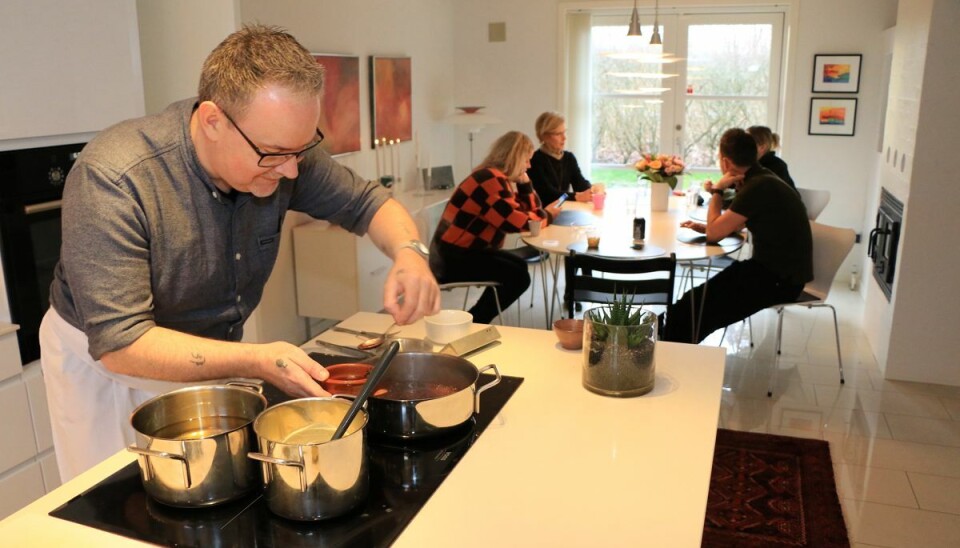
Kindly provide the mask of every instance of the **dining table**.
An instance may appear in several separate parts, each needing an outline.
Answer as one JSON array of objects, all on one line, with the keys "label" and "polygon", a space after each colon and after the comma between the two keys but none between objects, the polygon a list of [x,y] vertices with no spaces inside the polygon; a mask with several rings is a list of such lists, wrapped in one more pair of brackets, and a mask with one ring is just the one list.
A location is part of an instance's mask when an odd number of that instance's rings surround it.
[{"label": "dining table", "polygon": [[[633,259],[650,258],[674,255],[679,264],[705,264],[708,269],[713,259],[737,252],[744,245],[744,237],[739,234],[729,236],[715,243],[708,243],[705,235],[681,226],[682,221],[705,218],[704,208],[693,205],[687,196],[671,195],[666,211],[653,210],[648,195],[632,188],[607,188],[603,207],[597,210],[592,203],[568,201],[563,204],[561,212],[552,224],[542,228],[538,235],[523,232],[520,237],[526,244],[550,254],[550,271],[553,277],[553,291],[545,311],[547,325],[552,324],[555,311],[555,303],[559,303],[558,279],[562,258],[572,251],[610,258]],[[646,225],[643,246],[635,246],[633,230],[634,221],[642,217]],[[588,247],[588,238],[599,238],[599,246]]]}]

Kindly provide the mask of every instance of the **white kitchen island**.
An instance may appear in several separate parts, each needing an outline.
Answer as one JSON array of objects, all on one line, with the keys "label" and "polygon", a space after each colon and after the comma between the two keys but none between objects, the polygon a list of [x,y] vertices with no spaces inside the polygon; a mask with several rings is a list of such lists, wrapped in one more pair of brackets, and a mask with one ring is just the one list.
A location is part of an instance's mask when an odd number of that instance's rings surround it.
[{"label": "white kitchen island", "polygon": [[[580,386],[581,352],[561,350],[552,332],[498,326],[504,343],[470,358],[479,367],[495,362],[503,375],[524,377],[522,385],[396,541],[395,547],[454,546],[700,546],[720,402],[724,362],[724,349],[673,343],[656,344],[656,386],[650,394],[621,400],[592,394]],[[0,523],[0,544],[7,546],[33,545],[106,546],[141,545],[136,541],[46,515],[53,510],[135,459],[131,453],[120,452]],[[355,329],[384,330],[391,322],[387,316],[359,312],[341,324]],[[351,335],[327,332],[323,339],[347,345],[357,339]],[[423,321],[402,328],[402,336],[423,337]]]}]

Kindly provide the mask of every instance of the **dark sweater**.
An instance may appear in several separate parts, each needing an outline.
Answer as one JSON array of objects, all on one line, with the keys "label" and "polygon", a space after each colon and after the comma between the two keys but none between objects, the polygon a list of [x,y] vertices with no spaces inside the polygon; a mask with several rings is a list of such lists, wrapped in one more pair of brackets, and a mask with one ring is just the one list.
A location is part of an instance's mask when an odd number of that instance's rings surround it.
[{"label": "dark sweater", "polygon": [[[590,182],[584,178],[574,154],[565,150],[560,161],[539,149],[533,155],[530,162],[531,166],[527,173],[542,203],[546,205],[556,201],[562,194],[567,193],[570,198],[575,198],[574,194],[591,188]],[[572,185],[573,192],[569,191]]]},{"label": "dark sweater", "polygon": [[767,168],[783,181],[789,185],[792,189],[796,190],[796,186],[788,171],[787,164],[772,151],[769,151],[759,158],[758,163],[763,167]]}]

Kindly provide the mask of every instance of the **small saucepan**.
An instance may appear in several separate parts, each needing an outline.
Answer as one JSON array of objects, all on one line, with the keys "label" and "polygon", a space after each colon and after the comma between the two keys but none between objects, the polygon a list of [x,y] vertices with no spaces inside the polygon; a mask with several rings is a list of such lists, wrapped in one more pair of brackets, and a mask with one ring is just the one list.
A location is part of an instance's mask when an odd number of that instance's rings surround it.
[{"label": "small saucepan", "polygon": [[[470,419],[475,412],[479,412],[480,394],[500,382],[501,376],[496,366],[492,364],[479,369],[469,361],[460,357],[442,354],[406,352],[396,355],[367,404],[369,419],[368,428],[371,434],[403,439],[416,439],[446,433]],[[480,374],[491,369],[496,378],[480,387],[476,387]]]}]

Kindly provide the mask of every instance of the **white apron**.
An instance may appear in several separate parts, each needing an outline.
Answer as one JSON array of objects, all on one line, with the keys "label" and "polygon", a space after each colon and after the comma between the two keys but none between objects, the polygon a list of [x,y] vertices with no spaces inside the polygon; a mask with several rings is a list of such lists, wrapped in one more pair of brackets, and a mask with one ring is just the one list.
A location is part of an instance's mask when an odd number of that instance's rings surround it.
[{"label": "white apron", "polygon": [[45,315],[40,327],[41,363],[51,422],[54,445],[61,481],[66,482],[135,441],[130,419],[131,412],[142,403],[159,394],[200,383],[183,383],[151,380],[112,373],[99,361],[93,360],[88,351],[88,340],[85,334],[68,323],[51,307]]}]

